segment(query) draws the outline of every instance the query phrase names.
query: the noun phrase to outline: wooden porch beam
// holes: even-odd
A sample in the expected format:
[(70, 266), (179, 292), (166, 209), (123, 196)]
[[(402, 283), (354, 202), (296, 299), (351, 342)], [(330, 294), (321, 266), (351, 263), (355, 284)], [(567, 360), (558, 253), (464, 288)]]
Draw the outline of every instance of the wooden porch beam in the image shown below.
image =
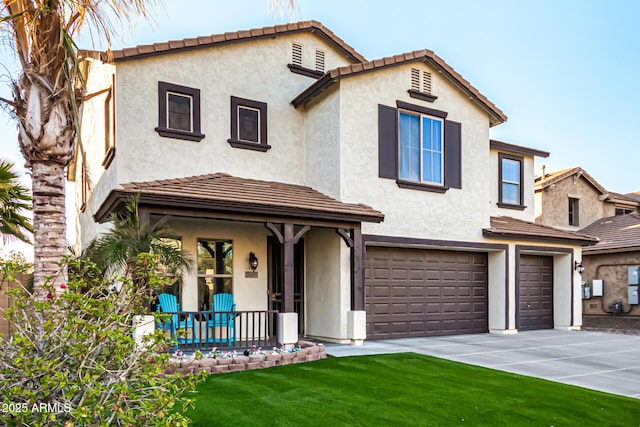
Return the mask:
[(350, 229), (340, 228), (336, 228), (336, 233), (342, 238), (345, 243), (349, 248), (353, 248), (354, 243), (352, 238), (350, 234)]
[(277, 239), (280, 244), (284, 244), (284, 238), (282, 234), (278, 228), (274, 224), (270, 222), (265, 222), (265, 227), (269, 230), (270, 230), (273, 235)]

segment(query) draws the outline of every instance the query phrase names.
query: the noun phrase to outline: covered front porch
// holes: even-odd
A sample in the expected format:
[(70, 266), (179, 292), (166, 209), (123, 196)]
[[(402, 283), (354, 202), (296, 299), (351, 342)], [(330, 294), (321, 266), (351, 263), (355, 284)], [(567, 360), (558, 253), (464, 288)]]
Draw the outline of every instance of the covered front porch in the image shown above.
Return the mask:
[[(184, 330), (176, 336), (181, 345), (194, 348), (242, 348), (296, 343), (303, 336), (341, 342), (360, 341), (365, 338), (364, 288), (361, 229), (362, 221), (381, 222), (384, 215), (368, 206), (344, 203), (304, 186), (233, 177), (224, 173), (180, 179), (126, 184), (111, 193), (95, 216), (96, 221), (104, 221), (110, 213), (118, 210), (129, 197), (139, 195), (139, 218), (149, 223), (168, 220), (179, 239), (177, 243), (188, 257), (193, 259), (195, 268), (184, 276), (177, 285), (164, 291), (175, 296), (180, 305), (168, 325), (158, 325), (171, 334)], [(214, 295), (227, 294), (233, 298), (234, 308), (221, 310), (213, 306)], [(225, 325), (214, 322), (217, 315), (229, 318)]]

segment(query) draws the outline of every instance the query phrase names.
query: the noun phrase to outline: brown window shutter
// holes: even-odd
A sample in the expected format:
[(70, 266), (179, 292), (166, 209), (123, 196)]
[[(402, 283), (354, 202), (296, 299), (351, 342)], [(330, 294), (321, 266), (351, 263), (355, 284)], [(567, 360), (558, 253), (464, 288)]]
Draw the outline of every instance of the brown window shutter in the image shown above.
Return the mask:
[(445, 120), (444, 146), (445, 166), (445, 170), (444, 185), (450, 188), (461, 188), (461, 162), (462, 158), (461, 147), (461, 123)]
[(378, 105), (378, 124), (379, 142), (378, 150), (379, 158), (379, 177), (397, 179), (397, 157), (398, 153), (397, 142), (397, 109), (395, 108), (382, 105)]

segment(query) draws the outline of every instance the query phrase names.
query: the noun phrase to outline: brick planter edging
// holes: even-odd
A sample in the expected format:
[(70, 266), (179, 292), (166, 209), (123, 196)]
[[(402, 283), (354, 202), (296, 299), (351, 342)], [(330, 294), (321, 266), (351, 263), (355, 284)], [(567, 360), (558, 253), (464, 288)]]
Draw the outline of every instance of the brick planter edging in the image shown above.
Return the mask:
[(214, 374), (255, 369), (260, 369), (297, 363), (304, 363), (326, 358), (327, 354), (323, 345), (305, 341), (299, 341), (300, 350), (293, 352), (254, 354), (247, 356), (239, 356), (227, 358), (204, 358), (200, 359), (190, 358), (171, 358), (167, 366), (164, 371), (165, 374), (178, 374), (187, 375), (195, 373), (204, 372), (208, 374)]

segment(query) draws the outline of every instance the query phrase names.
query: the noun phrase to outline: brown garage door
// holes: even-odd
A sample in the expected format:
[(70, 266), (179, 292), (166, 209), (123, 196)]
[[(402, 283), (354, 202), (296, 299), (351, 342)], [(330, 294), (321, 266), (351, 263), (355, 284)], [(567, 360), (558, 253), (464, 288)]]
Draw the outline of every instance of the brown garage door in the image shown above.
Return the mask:
[(399, 248), (367, 247), (365, 270), (367, 325), (367, 335), (368, 339), (433, 336), (488, 332), (487, 258), (486, 254)]
[(553, 314), (553, 257), (547, 256), (522, 255), (520, 258), (519, 289), (519, 324), (518, 329), (525, 330), (550, 329), (554, 327)]

